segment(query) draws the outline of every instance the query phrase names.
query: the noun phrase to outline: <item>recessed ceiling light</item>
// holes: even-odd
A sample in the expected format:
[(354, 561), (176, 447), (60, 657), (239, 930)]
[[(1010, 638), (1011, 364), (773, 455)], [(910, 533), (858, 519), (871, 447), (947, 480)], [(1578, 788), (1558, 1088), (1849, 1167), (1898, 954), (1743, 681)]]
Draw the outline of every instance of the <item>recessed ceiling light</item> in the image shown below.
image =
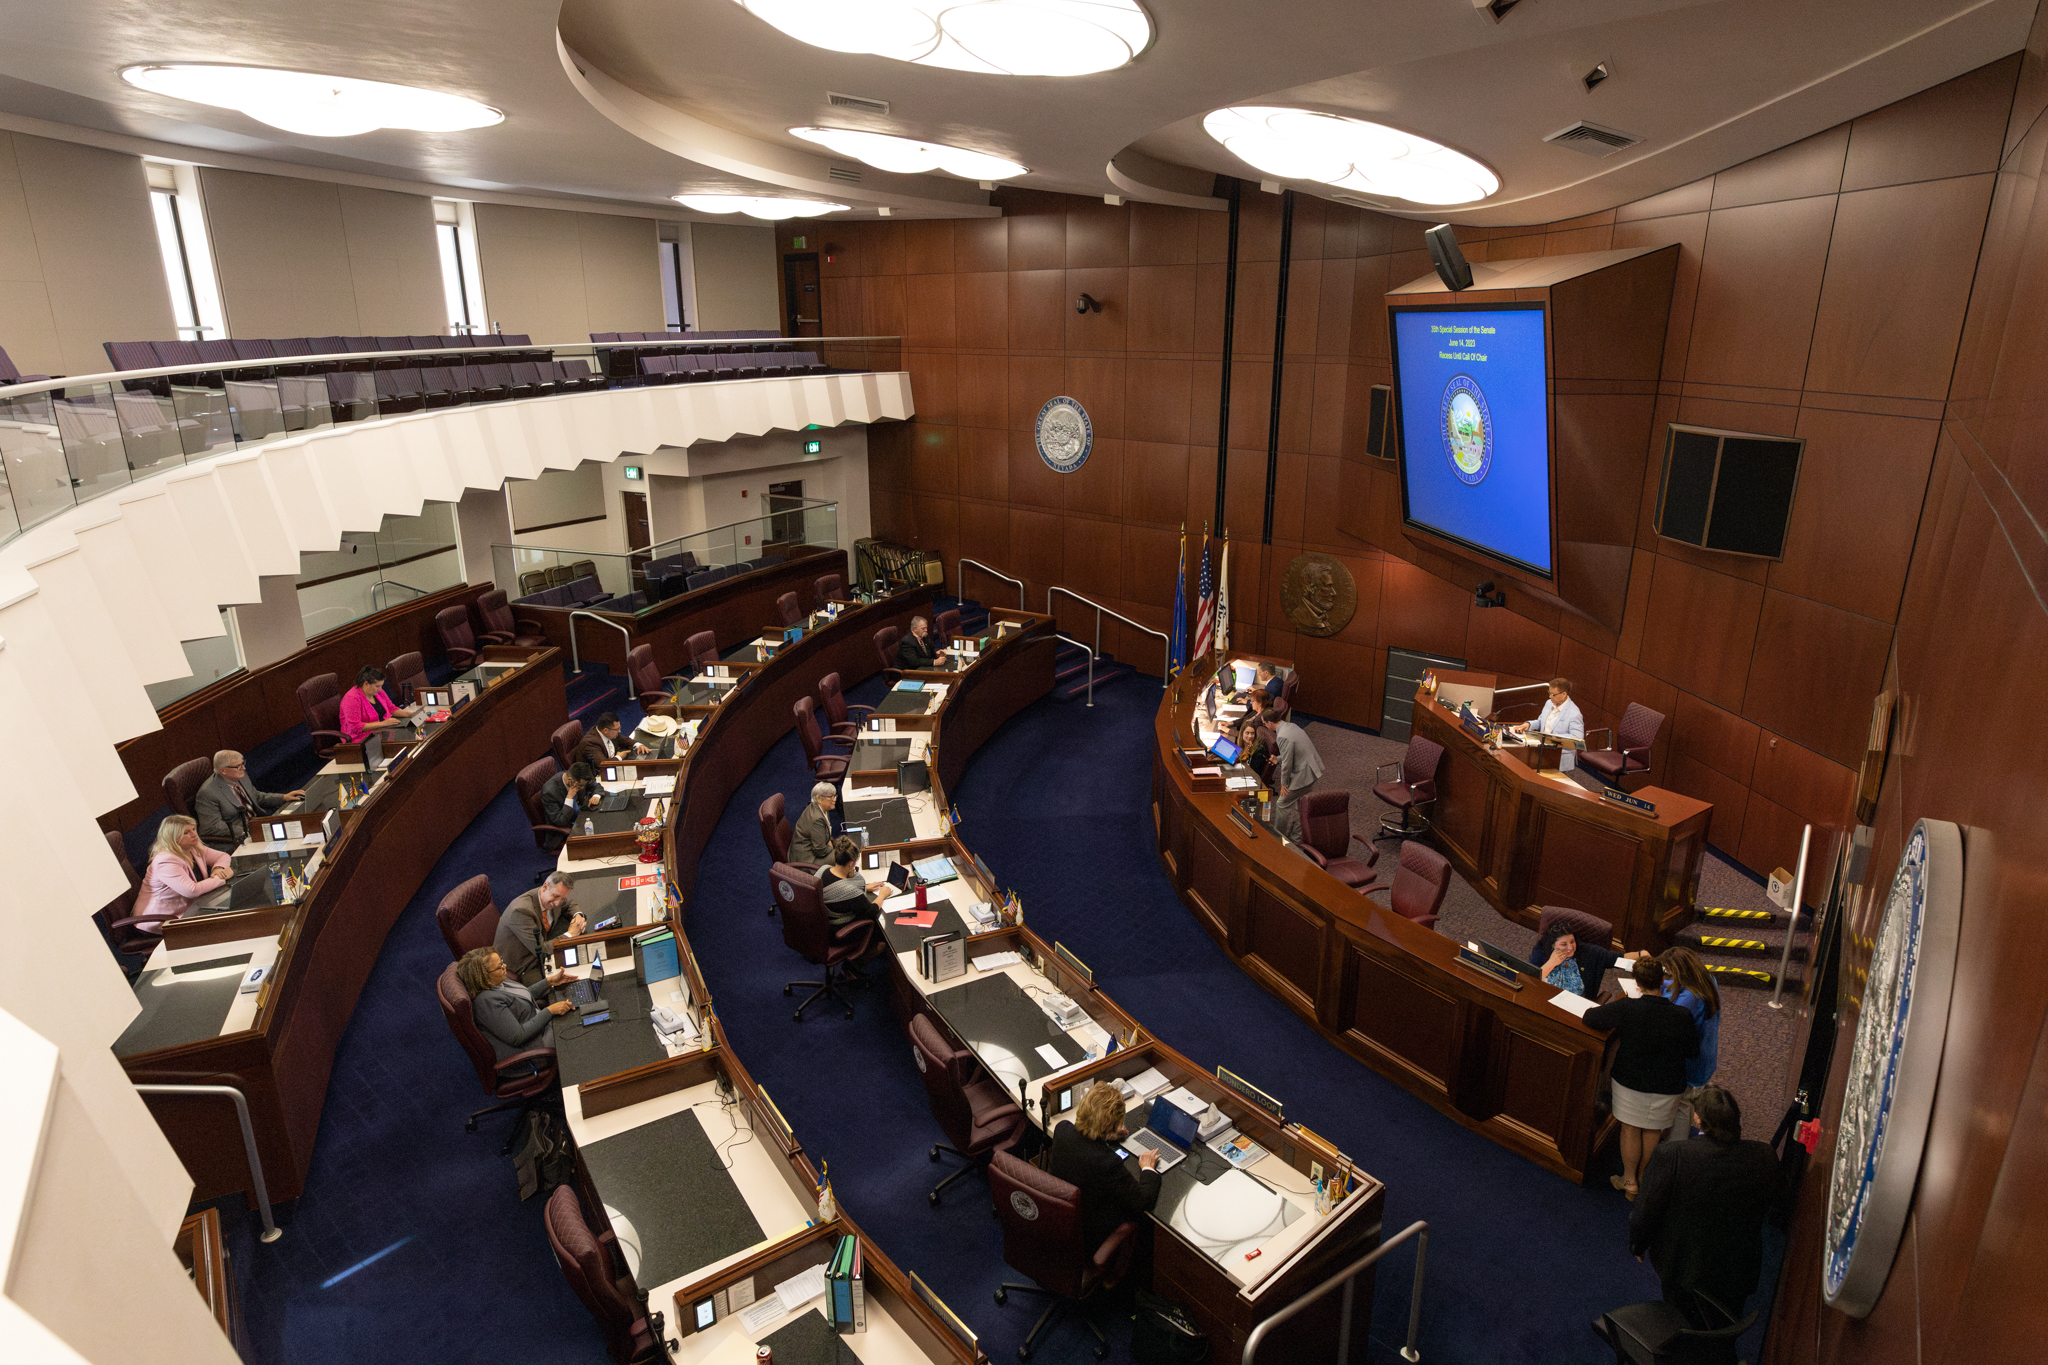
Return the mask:
[(1152, 25), (1137, 0), (861, 0), (735, 0), (755, 16), (802, 42), (835, 51), (877, 56), (958, 70), (1010, 75), (1075, 76), (1112, 70), (1128, 63), (1151, 43)]
[(1445, 205), (1474, 202), (1498, 191), (1499, 177), (1477, 161), (1428, 139), (1361, 120), (1290, 108), (1243, 106), (1217, 110), (1204, 117), (1205, 130), (1241, 160), (1280, 179), (1309, 180), (1420, 204)]
[(817, 127), (793, 127), (789, 133), (882, 170), (900, 173), (918, 173), (941, 169), (961, 178), (978, 181), (1004, 179), (1024, 174), (1028, 168), (1007, 159), (955, 147), (882, 133)]
[(198, 64), (138, 65), (121, 71), (123, 79), (140, 89), (188, 101), (238, 110), (257, 120), (289, 132), (318, 137), (350, 136), (385, 128), (447, 133), (502, 123), (503, 112), (468, 98), (387, 83), (276, 69)]
[(679, 194), (672, 197), (674, 201), (694, 210), (715, 214), (740, 213), (766, 220), (775, 221), (795, 217), (813, 217), (832, 212), (848, 210), (849, 206), (827, 201), (762, 196), (707, 194)]

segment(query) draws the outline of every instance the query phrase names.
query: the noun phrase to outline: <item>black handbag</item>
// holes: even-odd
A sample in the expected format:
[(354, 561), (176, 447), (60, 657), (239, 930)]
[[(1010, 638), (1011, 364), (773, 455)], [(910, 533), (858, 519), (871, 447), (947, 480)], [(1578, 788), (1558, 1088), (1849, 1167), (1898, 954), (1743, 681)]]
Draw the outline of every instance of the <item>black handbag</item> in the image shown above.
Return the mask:
[(1131, 1353), (1136, 1365), (1203, 1365), (1210, 1357), (1210, 1341), (1180, 1306), (1148, 1290), (1136, 1290)]

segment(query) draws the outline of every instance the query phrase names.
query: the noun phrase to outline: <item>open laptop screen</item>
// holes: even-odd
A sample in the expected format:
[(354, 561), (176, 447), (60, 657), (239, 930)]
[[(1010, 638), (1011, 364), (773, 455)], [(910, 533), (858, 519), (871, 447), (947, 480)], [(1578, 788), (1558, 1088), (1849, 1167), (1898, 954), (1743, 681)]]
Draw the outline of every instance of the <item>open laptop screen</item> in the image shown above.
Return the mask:
[(1152, 1131), (1173, 1142), (1184, 1150), (1191, 1148), (1197, 1137), (1199, 1129), (1199, 1119), (1174, 1104), (1164, 1096), (1158, 1096), (1153, 1102), (1147, 1125)]
[(1210, 745), (1210, 752), (1227, 765), (1235, 764), (1241, 759), (1242, 747), (1226, 737), (1220, 736)]

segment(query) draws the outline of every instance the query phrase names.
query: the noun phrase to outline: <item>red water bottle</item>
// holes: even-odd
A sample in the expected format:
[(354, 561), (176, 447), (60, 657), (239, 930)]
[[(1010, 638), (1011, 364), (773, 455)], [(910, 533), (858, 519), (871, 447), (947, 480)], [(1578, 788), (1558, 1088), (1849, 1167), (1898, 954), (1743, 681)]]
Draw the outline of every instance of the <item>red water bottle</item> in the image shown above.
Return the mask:
[(921, 912), (926, 908), (927, 898), (927, 887), (921, 882), (915, 887), (915, 910)]

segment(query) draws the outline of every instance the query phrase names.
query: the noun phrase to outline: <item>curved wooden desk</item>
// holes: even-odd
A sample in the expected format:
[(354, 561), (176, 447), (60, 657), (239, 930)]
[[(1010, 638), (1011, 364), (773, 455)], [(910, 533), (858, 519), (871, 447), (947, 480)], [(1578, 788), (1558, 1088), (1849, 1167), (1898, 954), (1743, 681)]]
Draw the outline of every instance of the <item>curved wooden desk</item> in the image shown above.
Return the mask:
[(1262, 827), (1253, 835), (1231, 818), (1233, 799), (1224, 792), (1197, 792), (1178, 750), (1191, 744), (1199, 689), (1184, 683), (1180, 700), (1170, 689), (1156, 716), (1154, 803), (1161, 861), (1186, 906), (1240, 967), (1338, 1046), (1450, 1116), (1558, 1173), (1580, 1180), (1613, 1124), (1595, 1110), (1607, 1036), (1546, 1001), (1557, 993), (1537, 983), (1516, 991), (1458, 962), (1459, 943), (1404, 918), (1338, 881)]

